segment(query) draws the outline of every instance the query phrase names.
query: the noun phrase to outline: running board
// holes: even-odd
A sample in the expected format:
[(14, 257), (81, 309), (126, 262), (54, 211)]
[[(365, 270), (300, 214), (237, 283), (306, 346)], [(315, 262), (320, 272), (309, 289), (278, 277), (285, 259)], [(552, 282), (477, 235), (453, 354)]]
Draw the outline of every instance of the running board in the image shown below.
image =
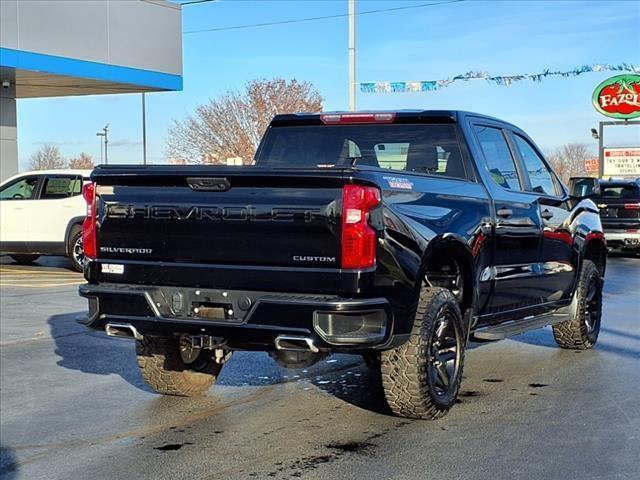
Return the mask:
[(491, 326), (483, 327), (472, 332), (471, 339), (485, 340), (500, 340), (532, 330), (542, 328), (546, 326), (553, 325), (569, 320), (571, 316), (565, 313), (555, 313), (546, 315), (531, 317)]

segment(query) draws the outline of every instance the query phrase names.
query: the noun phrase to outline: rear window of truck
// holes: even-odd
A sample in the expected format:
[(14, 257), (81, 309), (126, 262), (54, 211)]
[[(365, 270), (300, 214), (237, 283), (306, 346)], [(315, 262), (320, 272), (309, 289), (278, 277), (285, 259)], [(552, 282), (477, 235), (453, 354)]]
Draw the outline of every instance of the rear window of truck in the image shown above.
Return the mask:
[(640, 190), (637, 186), (630, 184), (601, 184), (601, 197), (611, 199), (637, 200), (640, 199)]
[(466, 178), (465, 168), (456, 134), (455, 125), (396, 124), (368, 125), (321, 125), (273, 127), (269, 129), (256, 156), (255, 165), (269, 167), (319, 167), (330, 168), (336, 166), (364, 165), (388, 169), (460, 178)]

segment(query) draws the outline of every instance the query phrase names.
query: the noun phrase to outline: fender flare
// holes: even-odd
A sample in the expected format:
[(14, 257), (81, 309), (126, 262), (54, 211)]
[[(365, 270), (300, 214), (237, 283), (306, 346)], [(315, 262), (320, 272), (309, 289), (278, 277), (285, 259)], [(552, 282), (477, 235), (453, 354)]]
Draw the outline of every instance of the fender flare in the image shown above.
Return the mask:
[(67, 225), (65, 232), (64, 240), (65, 244), (65, 253), (67, 256), (70, 254), (69, 249), (69, 240), (72, 229), (77, 225), (81, 227), (84, 221), (85, 216), (77, 216), (70, 219)]
[(446, 233), (435, 237), (429, 241), (423, 253), (421, 261), (420, 272), (417, 278), (417, 283), (416, 287), (419, 289), (425, 274), (428, 262), (438, 253), (446, 249), (454, 249), (464, 261), (465, 277), (465, 298), (468, 298), (469, 307), (465, 311), (461, 312), (467, 323), (467, 328), (470, 328), (470, 321), (475, 311), (478, 304), (478, 290), (477, 286), (478, 282), (475, 265), (472, 252), (465, 238), (457, 234), (451, 233)]
[(583, 242), (582, 247), (580, 250), (580, 263), (579, 267), (581, 270), (583, 262), (586, 258), (587, 251), (597, 245), (597, 247), (601, 252), (602, 265), (597, 265), (600, 267), (602, 279), (604, 279), (606, 271), (607, 253), (607, 248), (605, 236), (602, 232), (589, 232), (586, 236)]

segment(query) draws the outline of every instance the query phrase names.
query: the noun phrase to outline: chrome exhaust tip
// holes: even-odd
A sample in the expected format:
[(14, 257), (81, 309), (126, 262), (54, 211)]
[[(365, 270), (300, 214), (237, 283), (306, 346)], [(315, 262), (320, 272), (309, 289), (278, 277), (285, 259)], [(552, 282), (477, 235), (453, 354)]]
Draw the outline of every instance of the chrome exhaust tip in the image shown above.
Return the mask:
[(105, 326), (105, 331), (108, 336), (126, 338), (132, 338), (136, 340), (143, 340), (143, 335), (139, 333), (137, 329), (133, 325), (124, 323), (107, 323)]
[(319, 350), (315, 345), (313, 339), (301, 336), (281, 335), (274, 340), (276, 350), (295, 351), (310, 351), (318, 354)]

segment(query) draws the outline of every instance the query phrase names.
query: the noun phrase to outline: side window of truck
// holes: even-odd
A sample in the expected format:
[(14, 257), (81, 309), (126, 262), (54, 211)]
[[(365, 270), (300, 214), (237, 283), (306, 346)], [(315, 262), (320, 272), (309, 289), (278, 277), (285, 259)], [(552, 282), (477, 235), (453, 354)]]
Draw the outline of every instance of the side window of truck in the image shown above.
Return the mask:
[(374, 146), (374, 151), (379, 167), (397, 170), (402, 170), (460, 178), (466, 178), (466, 175), (458, 143), (424, 144), (417, 142), (405, 143), (379, 143)]
[(530, 179), (531, 187), (531, 191), (538, 193), (554, 196), (558, 196), (558, 190), (553, 178), (552, 174), (542, 159), (528, 141), (516, 133), (514, 133), (515, 143), (522, 159), (524, 163)]
[(486, 166), (494, 182), (506, 189), (518, 190), (522, 190), (515, 163), (505, 137), (501, 129), (482, 125), (474, 125), (474, 129), (481, 146), (486, 162)]

